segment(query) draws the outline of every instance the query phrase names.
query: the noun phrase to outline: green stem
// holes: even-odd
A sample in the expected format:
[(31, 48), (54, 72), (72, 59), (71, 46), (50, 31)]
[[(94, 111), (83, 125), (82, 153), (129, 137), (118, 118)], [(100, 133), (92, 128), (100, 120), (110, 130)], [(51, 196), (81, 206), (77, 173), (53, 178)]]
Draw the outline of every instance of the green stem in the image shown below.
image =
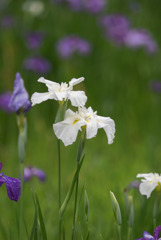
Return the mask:
[(77, 177), (76, 186), (75, 197), (74, 210), (73, 221), (72, 234), (72, 238), (71, 239), (73, 240), (74, 238), (75, 229), (76, 219), (77, 205), (78, 191), (79, 176)]
[[(76, 182), (75, 197), (74, 207), (73, 222), (72, 233), (72, 237), (71, 239), (73, 240), (74, 239), (75, 227), (76, 223), (77, 207), (78, 191), (79, 177), (79, 173), (78, 173)], [(78, 148), (77, 157), (77, 169), (78, 171), (79, 163), (80, 161), (83, 153), (85, 140), (85, 130), (83, 127), (81, 137)]]
[(127, 240), (130, 240), (131, 238), (132, 228), (130, 226), (128, 229), (128, 233)]
[(118, 240), (121, 240), (121, 226), (119, 225), (117, 225), (118, 236)]
[(23, 240), (23, 219), (24, 221), (23, 211), (24, 195), (23, 193), (24, 189), (23, 183), (24, 181), (23, 182), (24, 178), (24, 163), (22, 162), (21, 161), (20, 166), (21, 182), (21, 191), (20, 206), (20, 212), (19, 227), (19, 240)]
[[(61, 205), (61, 165), (60, 150), (60, 142), (58, 139), (57, 143), (58, 149), (58, 207), (60, 211)], [(61, 240), (61, 218), (59, 214), (59, 240)]]

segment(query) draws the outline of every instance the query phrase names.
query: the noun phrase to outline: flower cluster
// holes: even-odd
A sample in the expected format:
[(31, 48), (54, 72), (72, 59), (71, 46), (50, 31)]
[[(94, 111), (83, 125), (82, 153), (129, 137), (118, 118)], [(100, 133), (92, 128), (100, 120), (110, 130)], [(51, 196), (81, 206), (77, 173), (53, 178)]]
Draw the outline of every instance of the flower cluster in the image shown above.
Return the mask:
[(81, 132), (84, 127), (86, 130), (86, 138), (89, 139), (95, 137), (99, 128), (103, 128), (108, 138), (108, 142), (110, 145), (113, 141), (115, 132), (115, 124), (112, 119), (108, 117), (104, 117), (97, 115), (97, 111), (95, 113), (91, 107), (88, 108), (84, 107), (87, 100), (87, 96), (85, 95), (84, 91), (73, 91), (73, 87), (80, 82), (85, 81), (83, 77), (77, 79), (73, 78), (69, 83), (70, 84), (64, 83), (60, 83), (62, 84), (57, 83), (47, 80), (42, 77), (37, 81), (40, 82), (45, 83), (48, 88), (48, 92), (44, 93), (34, 93), (31, 98), (32, 106), (40, 103), (49, 99), (54, 99), (60, 102), (64, 102), (65, 101), (70, 100), (72, 106), (78, 107), (78, 111), (74, 112), (70, 109), (66, 109), (64, 120), (53, 124), (53, 128), (57, 138), (62, 140), (65, 146), (69, 145), (76, 141), (77, 136), (79, 129)]
[(34, 176), (38, 178), (39, 180), (43, 182), (44, 181), (46, 180), (46, 175), (44, 171), (38, 168), (30, 166), (26, 167), (24, 169), (24, 182), (31, 180)]
[(106, 36), (112, 41), (117, 44), (126, 46), (135, 49), (143, 46), (146, 50), (146, 51), (150, 53), (154, 53), (157, 51), (158, 47), (155, 41), (151, 35), (147, 30), (143, 29), (135, 29), (131, 28), (131, 24), (130, 22), (125, 16), (117, 14), (110, 14), (112, 15), (107, 15), (101, 18), (100, 23), (104, 30)]
[(106, 4), (106, 0), (85, 0), (87, 1), (81, 0), (52, 0), (53, 3), (63, 3), (63, 2), (67, 3), (71, 10), (76, 11), (84, 11), (89, 13), (96, 14), (102, 12), (105, 8)]
[(70, 35), (66, 37), (61, 39), (57, 42), (56, 47), (58, 53), (60, 57), (65, 59), (66, 58), (70, 58), (72, 57), (74, 53), (76, 53), (80, 55), (88, 55), (91, 51), (91, 46), (89, 42), (75, 35)]
[(34, 57), (29, 57), (24, 60), (23, 65), (24, 69), (40, 74), (46, 74), (50, 72), (51, 68), (51, 63), (45, 58), (37, 56), (32, 56)]

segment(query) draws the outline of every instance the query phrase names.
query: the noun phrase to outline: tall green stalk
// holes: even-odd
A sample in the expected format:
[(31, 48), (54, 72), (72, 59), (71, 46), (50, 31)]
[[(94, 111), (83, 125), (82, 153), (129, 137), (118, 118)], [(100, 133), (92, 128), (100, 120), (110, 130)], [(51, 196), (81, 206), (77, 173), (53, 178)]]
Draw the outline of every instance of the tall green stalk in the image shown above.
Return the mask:
[[(60, 142), (59, 138), (57, 142), (58, 154), (58, 208), (60, 212), (61, 204), (61, 163), (60, 146)], [(59, 106), (55, 120), (55, 124), (56, 123), (60, 121), (64, 120), (64, 116), (67, 106), (67, 102), (61, 101), (63, 102), (59, 102)], [(61, 224), (62, 220), (59, 214), (59, 240), (61, 240)]]
[[(58, 150), (58, 205), (60, 211), (61, 205), (61, 165), (60, 150), (60, 143), (59, 138), (57, 142)], [(59, 216), (59, 240), (61, 240), (61, 219)]]
[[(72, 231), (72, 235), (71, 239), (73, 240), (74, 239), (75, 229), (76, 221), (77, 211), (77, 207), (78, 191), (79, 179), (79, 175), (78, 173), (76, 182), (75, 195), (74, 207), (73, 222)], [(82, 128), (82, 132), (80, 140), (78, 147), (77, 158), (77, 169), (78, 171), (79, 164), (82, 157), (84, 148), (85, 140), (85, 128)]]
[(21, 185), (21, 192), (20, 205), (19, 222), (19, 240), (23, 240), (23, 224), (24, 216), (23, 212), (24, 212), (23, 208), (24, 208), (23, 204), (24, 200), (23, 188), (24, 188), (23, 184), (24, 172), (24, 168), (25, 152), (27, 137), (27, 121), (22, 111), (19, 111), (17, 119), (17, 121), (19, 129), (18, 146), (18, 154), (20, 163), (20, 167)]

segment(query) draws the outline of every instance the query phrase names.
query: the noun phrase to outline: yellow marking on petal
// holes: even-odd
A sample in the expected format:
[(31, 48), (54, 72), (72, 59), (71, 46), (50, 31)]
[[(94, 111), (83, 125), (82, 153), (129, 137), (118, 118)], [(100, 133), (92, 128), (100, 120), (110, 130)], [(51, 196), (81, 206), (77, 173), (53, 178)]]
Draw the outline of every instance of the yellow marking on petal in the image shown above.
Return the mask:
[(73, 123), (73, 125), (77, 123), (79, 120), (80, 119), (75, 119)]

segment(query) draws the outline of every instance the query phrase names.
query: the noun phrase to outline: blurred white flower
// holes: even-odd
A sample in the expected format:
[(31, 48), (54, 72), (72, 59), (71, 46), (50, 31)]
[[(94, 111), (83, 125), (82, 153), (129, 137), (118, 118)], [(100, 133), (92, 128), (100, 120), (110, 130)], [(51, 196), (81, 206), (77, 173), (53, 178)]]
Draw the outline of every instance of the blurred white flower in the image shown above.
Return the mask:
[(39, 93), (35, 92), (32, 96), (31, 98), (32, 106), (33, 106), (49, 99), (54, 99), (58, 101), (70, 100), (72, 105), (76, 107), (83, 106), (84, 106), (87, 100), (87, 96), (86, 96), (84, 91), (73, 91), (73, 86), (76, 85), (81, 82), (85, 80), (84, 79), (83, 77), (79, 78), (78, 79), (74, 78), (68, 83), (70, 84), (65, 83), (61, 83), (61, 84), (47, 80), (42, 77), (38, 79), (38, 82), (46, 83), (45, 84), (48, 88), (48, 92), (44, 93)]
[(77, 112), (73, 112), (72, 110), (68, 109), (65, 114), (65, 118), (64, 121), (63, 121), (53, 124), (53, 128), (57, 138), (62, 140), (65, 146), (69, 145), (76, 141), (77, 135), (79, 130), (81, 131), (83, 126), (84, 127), (86, 128), (86, 138), (89, 139), (95, 137), (99, 128), (103, 128), (105, 131), (108, 138), (108, 144), (112, 144), (113, 142), (115, 130), (115, 124), (113, 120), (111, 118), (107, 117), (98, 116), (96, 111), (95, 113), (91, 107), (87, 108), (83, 107), (84, 108), (79, 107)]
[(41, 15), (44, 11), (44, 3), (41, 1), (25, 1), (23, 5), (22, 6), (23, 11), (27, 12), (34, 16), (36, 16)]
[(149, 198), (152, 192), (156, 187), (160, 188), (161, 186), (161, 175), (160, 175), (156, 173), (151, 173), (147, 174), (137, 174), (137, 176), (135, 177), (141, 178), (145, 178), (141, 180), (141, 183), (139, 187), (140, 192), (142, 195), (146, 195), (147, 197), (148, 198)]

